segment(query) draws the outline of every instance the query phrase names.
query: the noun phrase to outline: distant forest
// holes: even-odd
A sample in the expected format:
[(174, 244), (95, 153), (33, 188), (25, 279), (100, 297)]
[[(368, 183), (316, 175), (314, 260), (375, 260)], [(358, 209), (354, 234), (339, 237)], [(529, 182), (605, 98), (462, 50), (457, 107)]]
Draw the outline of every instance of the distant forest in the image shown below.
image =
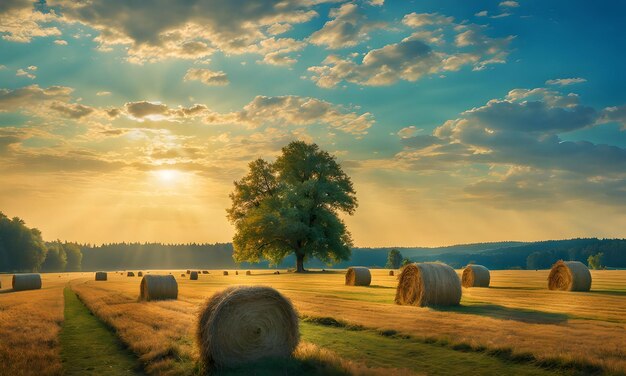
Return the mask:
[[(231, 243), (197, 244), (123, 243), (104, 244), (97, 246), (57, 241), (45, 242), (39, 230), (27, 227), (19, 217), (9, 218), (0, 211), (0, 272), (44, 271), (49, 272), (138, 269), (241, 268), (249, 269), (274, 267), (279, 268), (293, 268), (296, 262), (294, 255), (287, 256), (280, 265), (270, 265), (267, 260), (256, 264), (243, 263), (237, 266), (233, 259), (233, 247)], [(470, 263), (482, 264), (491, 269), (546, 269), (559, 260), (577, 260), (596, 268), (626, 268), (626, 239), (608, 239), (587, 238), (583, 239), (556, 240), (526, 243), (518, 242), (476, 243), (434, 248), (416, 247), (353, 248), (350, 260), (330, 265), (314, 259), (304, 261), (307, 268), (344, 268), (355, 265), (381, 268), (386, 266), (389, 252), (394, 248), (402, 254), (393, 253), (405, 262), (442, 261), (458, 269)]]
[[(557, 240), (527, 243), (517, 242), (482, 243), (433, 248), (401, 247), (369, 248), (353, 248), (351, 260), (328, 266), (318, 260), (307, 260), (306, 268), (345, 268), (352, 265), (359, 265), (371, 267), (384, 267), (387, 261), (388, 252), (394, 248), (400, 251), (404, 257), (413, 262), (430, 261), (442, 261), (458, 269), (470, 263), (482, 264), (491, 269), (546, 269), (559, 259), (580, 261), (586, 264), (589, 257), (602, 253), (601, 260), (603, 267), (626, 268), (626, 239), (608, 239), (587, 238), (583, 239)], [(237, 267), (232, 257), (232, 243), (202, 244), (121, 243), (120, 243), (115, 243), (98, 246), (82, 246), (82, 270), (154, 269), (161, 268), (232, 268)], [(295, 264), (295, 257), (289, 256), (281, 264), (271, 266), (267, 261), (256, 264), (241, 263), (239, 267), (248, 269), (273, 267), (280, 268), (292, 268)]]

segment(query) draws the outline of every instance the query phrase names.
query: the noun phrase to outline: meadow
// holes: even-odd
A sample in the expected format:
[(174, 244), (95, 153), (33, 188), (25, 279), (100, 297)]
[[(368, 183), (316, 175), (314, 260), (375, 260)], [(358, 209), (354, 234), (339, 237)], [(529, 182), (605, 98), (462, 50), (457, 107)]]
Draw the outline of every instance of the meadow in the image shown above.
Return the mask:
[[(281, 365), (283, 373), (334, 374), (420, 374), (439, 375), (465, 373), (480, 374), (504, 373), (530, 375), (559, 374), (626, 374), (626, 271), (592, 271), (593, 283), (591, 292), (563, 292), (546, 290), (547, 271), (491, 271), (491, 288), (464, 288), (461, 303), (459, 307), (425, 308), (394, 305), (396, 277), (388, 276), (388, 270), (372, 270), (372, 285), (368, 287), (344, 286), (344, 271), (315, 271), (304, 274), (282, 273), (275, 276), (272, 271), (255, 271), (249, 276), (242, 271), (224, 276), (221, 270), (199, 275), (199, 280), (191, 281), (179, 271), (148, 271), (152, 274), (174, 274), (179, 284), (178, 300), (153, 302), (138, 302), (140, 278), (109, 272), (109, 281), (94, 281), (94, 273), (43, 274), (43, 290), (10, 292), (10, 275), (0, 276), (3, 288), (0, 293), (0, 374), (60, 374), (73, 360), (66, 347), (84, 342), (87, 350), (94, 336), (66, 333), (71, 322), (82, 314), (78, 311), (68, 320), (68, 307), (75, 307), (78, 297), (114, 338), (109, 340), (105, 334), (95, 336), (119, 348), (121, 354), (109, 356), (127, 359), (129, 354), (135, 357), (137, 366), (130, 359), (126, 368), (131, 373), (182, 375), (203, 373), (195, 340), (198, 309), (208, 297), (230, 285), (264, 285), (274, 287), (291, 299), (300, 316), (301, 344), (292, 361)], [(260, 364), (251, 369), (227, 370), (226, 374), (261, 374), (274, 370), (275, 364)], [(98, 368), (109, 363), (97, 357), (85, 362), (85, 370), (100, 374)], [(66, 310), (65, 325), (63, 321), (64, 305)]]

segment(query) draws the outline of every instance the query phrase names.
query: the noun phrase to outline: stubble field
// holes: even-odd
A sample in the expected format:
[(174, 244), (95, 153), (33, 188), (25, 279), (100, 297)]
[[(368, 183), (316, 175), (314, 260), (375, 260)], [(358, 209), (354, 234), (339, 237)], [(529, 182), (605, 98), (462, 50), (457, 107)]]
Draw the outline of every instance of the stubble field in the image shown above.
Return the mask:
[[(373, 270), (371, 287), (351, 287), (343, 285), (343, 271), (312, 272), (303, 275), (282, 272), (276, 276), (270, 271), (254, 271), (249, 277), (243, 272), (223, 276), (221, 271), (210, 270), (210, 274), (201, 274), (197, 282), (179, 276), (185, 271), (149, 271), (153, 274), (174, 274), (179, 284), (179, 297), (177, 301), (138, 302), (140, 278), (109, 272), (109, 281), (95, 282), (93, 273), (43, 274), (43, 290), (16, 292), (10, 291), (10, 275), (0, 276), (3, 288), (0, 295), (0, 374), (59, 374), (68, 369), (63, 362), (73, 362), (62, 349), (82, 338), (63, 336), (63, 308), (74, 293), (100, 321), (119, 339), (124, 352), (130, 350), (139, 363), (135, 373), (185, 375), (202, 373), (195, 338), (198, 309), (208, 297), (230, 285), (262, 285), (274, 287), (291, 299), (301, 318), (300, 328), (303, 342), (297, 351), (293, 362), (284, 365), (281, 373), (338, 374), (488, 374), (501, 373), (534, 375), (547, 374), (624, 374), (626, 370), (626, 271), (592, 271), (593, 283), (591, 292), (559, 292), (546, 290), (547, 271), (492, 271), (491, 288), (464, 288), (460, 307), (423, 308), (393, 304), (397, 277), (387, 276), (388, 270)], [(257, 365), (252, 368), (226, 371), (236, 374), (275, 372), (275, 365)], [(94, 357), (92, 371), (98, 374), (98, 359)]]

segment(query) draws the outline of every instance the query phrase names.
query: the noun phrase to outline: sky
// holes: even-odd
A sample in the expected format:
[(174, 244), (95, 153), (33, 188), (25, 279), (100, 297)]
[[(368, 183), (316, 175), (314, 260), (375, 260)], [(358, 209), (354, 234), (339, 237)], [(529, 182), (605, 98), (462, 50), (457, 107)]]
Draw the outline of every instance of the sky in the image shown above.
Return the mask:
[(360, 206), (353, 216), (343, 216), (357, 246), (434, 246), (487, 241), (626, 236), (626, 36), (623, 25), (626, 3), (615, 1), (393, 1), (273, 0), (187, 1), (61, 0), (38, 1), (9, 0), (0, 2), (0, 210), (10, 217), (18, 216), (43, 232), (44, 238), (93, 243), (125, 241), (192, 242), (228, 242), (234, 229), (225, 217), (234, 181), (245, 175), (248, 162), (258, 158), (273, 160), (287, 143), (294, 140), (312, 141), (335, 156), (353, 180)]

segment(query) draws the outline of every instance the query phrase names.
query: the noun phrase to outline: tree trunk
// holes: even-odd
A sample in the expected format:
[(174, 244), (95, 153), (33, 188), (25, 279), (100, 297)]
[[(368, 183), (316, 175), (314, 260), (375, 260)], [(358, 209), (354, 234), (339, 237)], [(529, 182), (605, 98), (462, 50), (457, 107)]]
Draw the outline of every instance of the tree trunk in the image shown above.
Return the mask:
[(302, 254), (296, 253), (297, 261), (296, 269), (296, 273), (300, 273), (305, 272), (307, 271), (304, 269), (304, 254)]

